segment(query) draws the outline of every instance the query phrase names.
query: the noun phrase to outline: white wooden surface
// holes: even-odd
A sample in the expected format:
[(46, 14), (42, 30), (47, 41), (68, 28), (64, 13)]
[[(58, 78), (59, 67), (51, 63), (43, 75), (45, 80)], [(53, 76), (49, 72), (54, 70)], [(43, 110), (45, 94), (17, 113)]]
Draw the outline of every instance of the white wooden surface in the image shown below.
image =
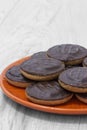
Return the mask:
[[(38, 51), (45, 50), (54, 45), (64, 43), (70, 43), (79, 44), (84, 46), (87, 47), (87, 1), (85, 0), (31, 0), (0, 0), (0, 72), (2, 72), (5, 67), (14, 61), (25, 56), (33, 54), (33, 53)], [(52, 129), (59, 130), (86, 130), (87, 128), (87, 116), (68, 116), (60, 115), (45, 113), (38, 111), (33, 110), (22, 106), (12, 101), (4, 95), (0, 88), (0, 130), (54, 130)]]

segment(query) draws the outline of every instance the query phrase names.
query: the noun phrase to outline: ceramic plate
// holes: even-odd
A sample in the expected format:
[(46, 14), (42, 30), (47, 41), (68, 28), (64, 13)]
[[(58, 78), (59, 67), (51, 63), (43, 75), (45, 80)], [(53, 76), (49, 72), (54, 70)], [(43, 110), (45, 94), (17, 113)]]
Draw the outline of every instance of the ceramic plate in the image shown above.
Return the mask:
[(18, 88), (11, 85), (5, 80), (5, 74), (8, 68), (13, 67), (11, 66), (17, 65), (21, 63), (25, 60), (31, 57), (25, 57), (27, 58), (23, 58), (17, 61), (6, 67), (3, 71), (1, 75), (1, 89), (3, 90), (4, 94), (8, 96), (9, 98), (18, 103), (23, 105), (24, 106), (37, 110), (38, 110), (51, 113), (62, 114), (69, 114), (74, 115), (83, 114), (87, 114), (87, 104), (85, 104), (81, 102), (74, 97), (68, 102), (64, 104), (55, 106), (48, 106), (40, 105), (33, 103), (26, 98), (25, 93), (25, 89)]

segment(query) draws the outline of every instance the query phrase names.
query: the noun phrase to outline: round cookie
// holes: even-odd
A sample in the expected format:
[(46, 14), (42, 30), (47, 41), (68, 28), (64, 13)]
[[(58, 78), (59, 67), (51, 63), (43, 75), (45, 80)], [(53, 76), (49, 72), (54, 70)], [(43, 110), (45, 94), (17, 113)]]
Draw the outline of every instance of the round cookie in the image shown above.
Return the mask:
[(72, 92), (82, 93), (86, 93), (87, 91), (87, 68), (85, 67), (77, 67), (69, 69), (68, 69), (62, 72), (59, 77), (59, 82), (61, 86), (67, 90), (71, 91)]
[(83, 103), (87, 103), (87, 93), (83, 93), (85, 94), (81, 93), (79, 94), (75, 94), (75, 96), (76, 96), (78, 100), (82, 101)]
[(84, 58), (83, 62), (83, 66), (86, 67), (87, 67), (87, 57), (85, 58)]
[(20, 72), (20, 66), (14, 66), (10, 68), (9, 68), (6, 73), (5, 76), (6, 80), (11, 84), (18, 87), (24, 88), (28, 86), (32, 83), (34, 82), (24, 77)]
[(58, 60), (51, 58), (45, 58), (41, 59), (37, 58), (32, 58), (34, 59), (30, 58), (32, 59), (26, 61), (21, 64), (21, 73), (26, 77), (33, 80), (40, 81), (44, 81), (51, 80), (57, 78), (61, 71), (62, 71), (66, 68), (65, 67), (64, 63)]
[(61, 44), (63, 45), (58, 45), (53, 47), (49, 49), (48, 50), (47, 52), (48, 56), (62, 61), (67, 65), (74, 65), (82, 63), (83, 59), (87, 56), (87, 49), (79, 45), (71, 44)]
[(35, 53), (30, 57), (33, 58), (38, 58), (43, 59), (44, 58), (48, 58), (47, 53), (48, 52), (42, 51), (40, 52)]
[(59, 82), (53, 81), (49, 81), (51, 82), (39, 82), (30, 86), (26, 88), (25, 93), (27, 98), (31, 101), (38, 104), (47, 105), (56, 105), (64, 103), (68, 101), (72, 98), (73, 94), (70, 92), (60, 87), (61, 86), (57, 83)]

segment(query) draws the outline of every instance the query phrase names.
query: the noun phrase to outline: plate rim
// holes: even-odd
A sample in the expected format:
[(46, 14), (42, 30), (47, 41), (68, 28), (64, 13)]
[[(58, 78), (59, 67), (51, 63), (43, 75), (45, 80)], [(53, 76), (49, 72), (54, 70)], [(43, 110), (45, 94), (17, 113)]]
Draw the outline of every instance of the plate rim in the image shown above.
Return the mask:
[(29, 101), (27, 102), (15, 96), (8, 91), (7, 90), (4, 86), (3, 84), (3, 80), (5, 80), (5, 72), (6, 72), (8, 68), (13, 67), (11, 66), (19, 64), (25, 60), (29, 59), (31, 57), (29, 56), (22, 58), (13, 62), (6, 67), (2, 72), (0, 76), (0, 84), (1, 88), (5, 95), (15, 102), (27, 107), (33, 109), (45, 112), (58, 114), (73, 115), (78, 115), (87, 114), (87, 108), (83, 109), (79, 108), (81, 109), (74, 109), (76, 108), (72, 109), (74, 108), (70, 109), (66, 108), (67, 109), (62, 108), (58, 108), (58, 105), (57, 107), (55, 106), (48, 106), (36, 104)]

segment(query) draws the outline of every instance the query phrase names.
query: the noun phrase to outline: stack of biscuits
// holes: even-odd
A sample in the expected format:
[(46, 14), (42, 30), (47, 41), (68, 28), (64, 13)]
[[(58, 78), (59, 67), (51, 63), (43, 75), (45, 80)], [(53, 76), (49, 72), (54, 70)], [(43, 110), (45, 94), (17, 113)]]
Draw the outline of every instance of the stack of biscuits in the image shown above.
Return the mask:
[(25, 94), (29, 101), (39, 104), (44, 105), (49, 105), (51, 106), (60, 104), (68, 102), (73, 96), (74, 95), (81, 101), (85, 103), (87, 103), (87, 49), (79, 45), (71, 44), (60, 44), (62, 45), (57, 45), (51, 48), (44, 52), (39, 52), (32, 55), (31, 58), (28, 59), (22, 62), (20, 65), (14, 66), (8, 69), (5, 75), (5, 77), (8, 82), (9, 83), (17, 87), (24, 88), (25, 88)]

